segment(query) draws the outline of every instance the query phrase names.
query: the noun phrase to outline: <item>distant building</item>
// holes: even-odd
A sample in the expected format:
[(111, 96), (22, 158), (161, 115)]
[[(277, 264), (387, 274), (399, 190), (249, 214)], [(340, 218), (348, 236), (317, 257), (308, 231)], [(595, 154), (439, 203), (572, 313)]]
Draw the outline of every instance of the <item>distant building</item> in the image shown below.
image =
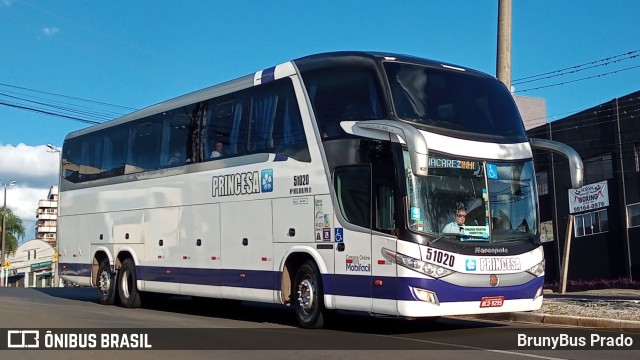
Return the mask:
[(571, 116), (526, 131), (529, 137), (555, 140), (569, 145), (579, 153), (584, 164), (584, 187), (576, 191), (570, 191), (570, 178), (567, 160), (561, 156), (539, 151), (534, 152), (541, 220), (546, 261), (546, 281), (559, 280), (560, 266), (565, 246), (565, 238), (569, 216), (573, 215), (575, 221), (570, 229), (573, 236), (568, 272), (569, 280), (591, 280), (627, 278), (640, 281), (640, 91), (596, 106)]
[(520, 113), (526, 130), (528, 130), (543, 125), (547, 123), (546, 100), (543, 98), (538, 98), (519, 96), (513, 96)]
[(36, 216), (36, 238), (44, 241), (50, 244), (54, 248), (56, 248), (57, 238), (56, 238), (58, 210), (58, 186), (54, 185), (50, 189), (47, 199), (39, 200)]
[(8, 283), (13, 287), (48, 287), (52, 285), (54, 264), (53, 265), (54, 249), (48, 242), (35, 239), (26, 242), (19, 246), (14, 254), (9, 254), (6, 259), (10, 264), (8, 271)]

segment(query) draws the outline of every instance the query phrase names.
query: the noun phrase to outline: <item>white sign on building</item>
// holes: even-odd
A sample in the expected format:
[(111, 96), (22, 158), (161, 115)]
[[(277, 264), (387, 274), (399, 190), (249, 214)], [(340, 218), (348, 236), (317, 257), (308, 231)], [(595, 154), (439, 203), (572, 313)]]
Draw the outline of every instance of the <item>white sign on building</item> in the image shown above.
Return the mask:
[(610, 205), (609, 204), (607, 181), (600, 182), (586, 185), (578, 189), (568, 189), (569, 203), (569, 207), (570, 213), (574, 213), (602, 208)]

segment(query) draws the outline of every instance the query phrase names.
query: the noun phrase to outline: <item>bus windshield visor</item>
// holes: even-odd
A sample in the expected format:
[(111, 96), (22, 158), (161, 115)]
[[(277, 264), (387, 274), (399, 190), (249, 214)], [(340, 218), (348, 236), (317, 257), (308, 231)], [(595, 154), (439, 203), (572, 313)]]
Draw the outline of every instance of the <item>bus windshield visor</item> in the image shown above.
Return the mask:
[(512, 138), (520, 138), (526, 135), (519, 113), (510, 93), (503, 84), (496, 79), (457, 70), (441, 69), (412, 64), (393, 62), (386, 62), (384, 65), (392, 96), (394, 111), (400, 119), (429, 126), (435, 129), (446, 129)]
[(534, 241), (538, 235), (536, 202), (537, 192), (534, 181), (533, 165), (531, 161), (503, 163), (483, 161), (473, 161), (431, 154), (429, 158), (429, 175), (425, 177), (413, 175), (408, 153), (404, 150), (404, 162), (408, 201), (408, 226), (410, 230), (434, 235), (435, 239), (460, 242), (472, 242), (477, 246), (478, 244), (517, 241)]

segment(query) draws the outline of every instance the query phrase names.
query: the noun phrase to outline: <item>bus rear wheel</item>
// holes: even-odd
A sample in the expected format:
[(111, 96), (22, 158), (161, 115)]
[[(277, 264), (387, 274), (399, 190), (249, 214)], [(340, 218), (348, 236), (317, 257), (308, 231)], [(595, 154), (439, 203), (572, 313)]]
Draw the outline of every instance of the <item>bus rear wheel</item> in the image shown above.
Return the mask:
[(98, 291), (98, 296), (100, 304), (107, 305), (113, 305), (115, 301), (115, 278), (113, 273), (111, 272), (109, 260), (105, 258), (100, 262), (96, 279), (96, 284)]
[(325, 320), (325, 315), (323, 289), (319, 271), (317, 266), (312, 260), (306, 260), (298, 269), (295, 277), (294, 286), (293, 303), (297, 319), (300, 325), (305, 328), (319, 328), (323, 327)]
[(123, 262), (118, 274), (118, 293), (122, 306), (128, 308), (136, 308), (141, 306), (141, 298), (140, 293), (137, 288), (137, 282), (135, 264), (132, 259), (128, 258), (123, 261)]

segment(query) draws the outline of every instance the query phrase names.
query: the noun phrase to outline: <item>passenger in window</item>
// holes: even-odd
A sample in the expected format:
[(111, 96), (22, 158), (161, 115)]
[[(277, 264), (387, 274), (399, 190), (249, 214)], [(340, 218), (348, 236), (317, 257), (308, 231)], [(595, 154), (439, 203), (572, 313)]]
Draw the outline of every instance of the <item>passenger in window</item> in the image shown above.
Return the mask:
[(221, 141), (218, 141), (216, 144), (215, 150), (211, 153), (211, 158), (215, 158), (220, 157), (223, 155), (223, 151), (224, 145)]
[(445, 234), (450, 233), (459, 234), (463, 228), (465, 224), (466, 216), (466, 210), (463, 204), (458, 203), (454, 212), (454, 220), (448, 224), (443, 228), (442, 233)]
[(175, 151), (168, 161), (167, 166), (169, 166), (169, 167), (182, 165), (185, 161), (184, 160), (184, 155), (179, 151)]

